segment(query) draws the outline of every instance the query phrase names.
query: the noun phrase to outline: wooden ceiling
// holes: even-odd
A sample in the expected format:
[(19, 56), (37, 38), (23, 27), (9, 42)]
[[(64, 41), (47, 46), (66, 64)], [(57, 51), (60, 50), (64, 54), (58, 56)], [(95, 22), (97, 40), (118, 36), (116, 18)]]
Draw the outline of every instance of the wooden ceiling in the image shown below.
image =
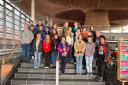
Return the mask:
[[(35, 0), (36, 4), (36, 18), (45, 18), (43, 17), (48, 16), (54, 19), (55, 20), (60, 21), (64, 22), (62, 21), (68, 20), (73, 21), (77, 21), (83, 23), (84, 23), (84, 22), (86, 18), (86, 11), (91, 10), (107, 10), (108, 12), (110, 23), (117, 24), (127, 24), (126, 22), (128, 19), (128, 0)], [(31, 4), (31, 0), (20, 0), (20, 5), (18, 4), (19, 7), (25, 11), (30, 15)], [(9, 0), (12, 1), (17, 1), (15, 0)]]

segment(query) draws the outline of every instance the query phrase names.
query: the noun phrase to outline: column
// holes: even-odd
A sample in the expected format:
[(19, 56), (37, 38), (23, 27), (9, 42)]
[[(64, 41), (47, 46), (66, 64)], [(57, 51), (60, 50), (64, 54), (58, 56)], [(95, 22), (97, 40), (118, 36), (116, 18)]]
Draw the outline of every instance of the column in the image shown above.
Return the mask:
[(91, 11), (87, 11), (86, 13), (85, 26), (87, 26), (87, 27), (91, 25), (92, 27), (93, 25), (94, 29), (99, 30), (110, 29), (110, 27), (108, 15), (108, 11), (100, 10), (95, 10)]
[(31, 20), (34, 21), (35, 21), (35, 0), (31, 0)]

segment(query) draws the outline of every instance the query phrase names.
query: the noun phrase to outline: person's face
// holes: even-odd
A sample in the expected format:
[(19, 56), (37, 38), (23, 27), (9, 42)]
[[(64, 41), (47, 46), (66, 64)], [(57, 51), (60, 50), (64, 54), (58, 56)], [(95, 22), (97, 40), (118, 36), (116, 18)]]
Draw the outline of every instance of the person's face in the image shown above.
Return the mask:
[(81, 40), (82, 40), (82, 35), (79, 35), (78, 39)]
[(58, 36), (56, 35), (53, 37), (56, 39), (58, 39)]
[(34, 25), (34, 21), (33, 23), (31, 20), (30, 25)]
[(80, 33), (80, 29), (78, 29), (77, 32)]
[(87, 39), (89, 43), (92, 42), (92, 38), (90, 37), (87, 38)]
[(86, 32), (86, 28), (83, 28), (83, 32)]
[(75, 21), (74, 26), (78, 26), (78, 23), (76, 22)]
[(65, 22), (64, 26), (68, 27), (69, 23), (68, 25), (68, 22)]
[(41, 34), (37, 34), (37, 39), (41, 40), (39, 39), (41, 39)]
[(91, 31), (93, 31), (93, 27), (91, 25)]
[(42, 30), (42, 26), (39, 26), (39, 29)]
[(50, 31), (49, 30), (49, 28), (46, 28), (46, 32)]
[(65, 38), (63, 36), (62, 38), (62, 42), (65, 42)]
[(31, 31), (35, 30), (34, 29), (34, 26), (31, 26)]
[(50, 40), (50, 36), (48, 35), (46, 35), (46, 39), (49, 40)]
[(24, 26), (24, 30), (28, 30), (28, 24), (25, 23)]
[(55, 30), (57, 27), (57, 25), (55, 23), (53, 27)]
[(40, 19), (38, 22), (39, 25), (42, 25), (42, 21)]
[(57, 33), (55, 32), (57, 31), (53, 30), (53, 34)]
[(100, 38), (101, 45), (102, 44), (106, 43), (105, 42), (105, 39), (104, 38)]

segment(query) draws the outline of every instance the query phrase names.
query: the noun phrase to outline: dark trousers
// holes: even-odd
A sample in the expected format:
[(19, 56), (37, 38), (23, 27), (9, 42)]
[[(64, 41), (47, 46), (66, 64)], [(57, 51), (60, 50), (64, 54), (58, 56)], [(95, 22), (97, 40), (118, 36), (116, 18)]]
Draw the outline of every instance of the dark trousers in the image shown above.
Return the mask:
[(103, 77), (104, 77), (104, 76), (106, 65), (104, 61), (104, 55), (98, 55), (97, 61), (98, 59), (97, 63), (98, 67), (98, 76)]
[(61, 65), (60, 69), (63, 74), (65, 72), (65, 68), (68, 60), (68, 58), (64, 56), (60, 56)]
[(49, 52), (44, 52), (45, 62), (44, 66), (46, 67), (50, 67), (51, 59), (51, 53)]
[(23, 61), (28, 62), (29, 61), (30, 53), (31, 44), (22, 44), (22, 54), (23, 58), (22, 56), (23, 60)]

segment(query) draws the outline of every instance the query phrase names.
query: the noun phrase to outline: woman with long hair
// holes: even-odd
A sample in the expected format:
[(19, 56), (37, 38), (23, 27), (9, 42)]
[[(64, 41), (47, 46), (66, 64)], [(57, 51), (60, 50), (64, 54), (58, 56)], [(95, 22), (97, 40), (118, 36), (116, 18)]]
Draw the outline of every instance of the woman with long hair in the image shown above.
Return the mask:
[(33, 45), (34, 57), (35, 55), (34, 62), (34, 68), (39, 68), (41, 61), (42, 52), (42, 48), (41, 44), (42, 46), (41, 35), (40, 33), (37, 33), (36, 38), (34, 40)]
[(51, 56), (51, 40), (49, 35), (46, 35), (45, 40), (43, 42), (42, 46), (44, 54), (45, 60), (45, 65), (44, 63), (45, 68), (50, 68)]
[(67, 29), (66, 36), (66, 42), (68, 43), (69, 47), (70, 51), (69, 49), (69, 54), (68, 59), (69, 57), (69, 62), (71, 62), (72, 57), (73, 59), (72, 55), (72, 51), (74, 42), (72, 30), (70, 28), (68, 31)]

